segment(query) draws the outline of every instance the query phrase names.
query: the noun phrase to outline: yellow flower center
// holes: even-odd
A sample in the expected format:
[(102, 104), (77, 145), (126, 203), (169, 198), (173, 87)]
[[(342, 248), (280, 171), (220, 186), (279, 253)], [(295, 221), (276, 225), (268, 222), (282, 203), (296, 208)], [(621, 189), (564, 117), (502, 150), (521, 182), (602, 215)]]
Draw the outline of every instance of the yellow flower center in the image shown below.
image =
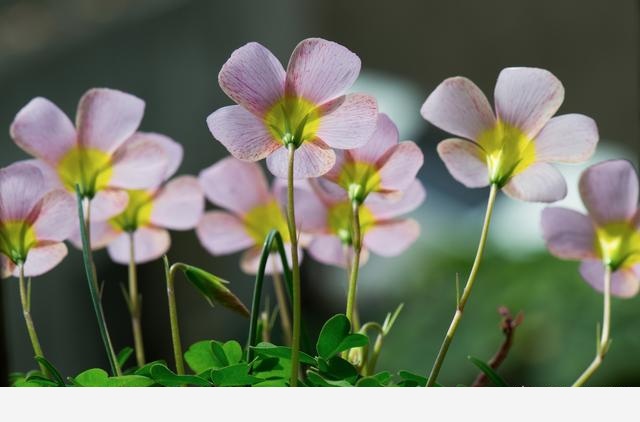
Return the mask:
[(278, 231), (282, 237), (285, 243), (290, 241), (289, 233), (287, 223), (280, 207), (276, 200), (269, 201), (269, 203), (257, 206), (252, 209), (245, 214), (243, 220), (246, 231), (256, 244), (262, 244), (269, 232), (274, 229)]
[(116, 228), (120, 230), (131, 232), (135, 231), (140, 227), (146, 226), (150, 223), (153, 205), (153, 196), (149, 192), (142, 190), (128, 190), (129, 199), (127, 207), (122, 213), (117, 216), (110, 219), (109, 222)]
[(596, 227), (596, 242), (595, 246), (599, 257), (614, 270), (623, 267), (630, 267), (640, 263), (640, 231), (634, 227), (631, 222), (617, 222), (607, 224), (601, 227)]
[(375, 165), (364, 162), (354, 161), (345, 163), (338, 177), (338, 184), (346, 190), (349, 194), (350, 199), (355, 200), (361, 203), (366, 197), (370, 193), (379, 189), (381, 181), (381, 177)]
[(536, 154), (534, 142), (519, 129), (499, 121), (495, 127), (482, 133), (478, 139), (478, 143), (484, 152), (486, 161), (489, 171), (489, 177), (491, 182), (496, 184), (501, 187), (505, 185), (512, 177), (523, 171), (528, 167), (535, 162)]
[(6, 221), (0, 223), (0, 253), (6, 255), (10, 260), (16, 264), (26, 261), (27, 255), (29, 251), (37, 242), (35, 231), (32, 226), (25, 221)]
[(285, 146), (291, 143), (298, 147), (306, 140), (314, 139), (319, 126), (320, 114), (315, 104), (301, 97), (283, 97), (272, 106), (267, 112), (264, 117), (264, 121), (266, 126), (274, 138), (281, 141)]
[[(331, 233), (339, 237), (344, 244), (351, 245), (352, 241), (352, 206), (350, 201), (344, 201), (336, 204), (329, 208), (328, 217), (328, 226)], [(375, 218), (372, 212), (365, 206), (360, 205), (359, 208), (360, 230), (362, 236), (363, 234), (375, 224)]]
[(111, 159), (110, 155), (97, 149), (78, 147), (74, 147), (63, 157), (58, 165), (57, 172), (63, 184), (67, 190), (74, 192), (76, 184), (80, 185), (81, 193), (88, 197), (93, 197), (95, 193), (107, 186), (111, 178), (112, 174)]

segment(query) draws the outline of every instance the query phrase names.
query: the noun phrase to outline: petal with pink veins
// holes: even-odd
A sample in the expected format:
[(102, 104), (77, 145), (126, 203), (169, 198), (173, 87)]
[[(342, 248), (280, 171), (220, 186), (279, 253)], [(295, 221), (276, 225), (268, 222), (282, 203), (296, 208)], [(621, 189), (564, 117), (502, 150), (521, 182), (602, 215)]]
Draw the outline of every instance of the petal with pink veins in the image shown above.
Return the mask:
[(166, 171), (164, 176), (164, 180), (167, 180), (175, 174), (179, 168), (182, 162), (184, 154), (182, 145), (166, 135), (156, 133), (142, 132), (136, 132), (126, 143), (134, 143), (139, 140), (146, 140), (160, 147), (164, 152), (167, 159)]
[(90, 200), (91, 211), (90, 215), (91, 221), (104, 221), (119, 214), (125, 210), (128, 204), (129, 198), (126, 191), (117, 189), (104, 189), (97, 192), (93, 199)]
[(321, 116), (318, 129), (316, 135), (325, 143), (333, 148), (342, 149), (351, 149), (361, 147), (365, 145), (375, 131), (378, 115), (377, 103), (374, 97), (362, 94), (348, 94), (344, 99), (343, 103), (334, 110), (327, 114)]
[(343, 268), (348, 267), (348, 257), (345, 253), (346, 250), (339, 238), (333, 235), (318, 235), (313, 237), (307, 249), (310, 256), (315, 260), (323, 264), (337, 266)]
[(153, 139), (149, 139), (143, 136), (135, 136), (118, 148), (115, 152), (112, 158), (112, 173), (108, 184), (112, 187), (127, 189), (145, 189), (157, 187), (164, 181), (167, 171), (167, 167), (169, 163), (169, 158), (166, 150)]
[(379, 170), (380, 179), (380, 190), (404, 190), (415, 180), (416, 176), (424, 161), (423, 153), (419, 147), (412, 141), (405, 141), (398, 144), (390, 150)]
[(497, 123), (490, 105), (486, 97), (478, 87), (470, 80), (464, 77), (453, 77), (445, 80), (428, 96), (420, 111), (424, 119), (439, 128), (454, 135), (472, 140), (476, 140), (482, 132), (492, 129)]
[(541, 202), (548, 203), (557, 201), (563, 199), (567, 193), (567, 188), (566, 183), (561, 173), (554, 167), (547, 163), (534, 163), (522, 172), (517, 174), (503, 187), (503, 191), (512, 198), (530, 202)]
[(33, 165), (28, 162), (17, 162), (7, 167), (0, 169), (0, 221), (19, 220), (25, 220), (31, 215), (32, 211), (46, 192), (47, 188), (44, 178), (38, 167)]
[(440, 142), (437, 147), (438, 154), (444, 163), (447, 169), (454, 179), (461, 183), (468, 188), (481, 188), (489, 185), (490, 181), (484, 152), (475, 143), (460, 139), (450, 138)]
[(590, 158), (593, 154), (599, 139), (598, 129), (594, 120), (586, 116), (578, 114), (569, 114), (551, 118), (535, 139), (535, 148), (536, 160), (546, 162), (551, 161), (555, 162), (576, 163), (585, 161)]
[(408, 188), (397, 198), (390, 199), (386, 196), (374, 193), (368, 196), (364, 206), (367, 207), (377, 220), (387, 220), (413, 211), (421, 205), (426, 198), (426, 191), (420, 180), (414, 180)]
[[(640, 289), (640, 265), (633, 268), (620, 269), (612, 273), (611, 284), (611, 294), (623, 298), (630, 298), (636, 295)], [(580, 272), (583, 278), (594, 288), (600, 292), (604, 292), (604, 272), (605, 274), (604, 264), (599, 260), (584, 260), (580, 266)]]
[[(171, 242), (170, 236), (167, 230), (149, 227), (143, 227), (136, 230), (133, 235), (134, 247), (134, 261), (139, 264), (150, 262), (160, 258), (169, 250)], [(130, 233), (123, 233), (108, 245), (108, 252), (112, 260), (117, 263), (125, 265), (129, 263), (130, 259)]]
[(266, 127), (264, 122), (240, 106), (235, 105), (220, 108), (210, 115), (207, 119), (207, 124), (210, 131), (215, 138), (236, 158), (247, 161), (257, 161), (264, 158), (282, 146), (281, 142), (276, 141)]
[(406, 219), (404, 220), (390, 221), (377, 224), (365, 233), (363, 239), (363, 243), (373, 252), (379, 255), (389, 257), (398, 255), (405, 251), (408, 247), (416, 241), (420, 233), (420, 226), (414, 219)]
[(637, 174), (632, 164), (625, 160), (609, 160), (594, 165), (585, 170), (581, 176), (579, 183), (580, 193), (585, 206), (594, 220), (601, 224), (606, 224), (610, 222), (618, 222), (630, 220), (635, 216), (638, 206), (638, 198), (639, 190)]
[(244, 225), (238, 217), (223, 211), (210, 211), (205, 214), (196, 228), (196, 233), (201, 243), (209, 253), (216, 256), (230, 254), (250, 247), (255, 245), (255, 241), (251, 238), (246, 230)]
[(72, 122), (56, 105), (47, 99), (37, 96), (19, 111), (10, 127), (11, 136), (18, 146), (28, 153), (45, 161), (55, 166), (68, 151), (76, 145), (76, 132)]
[(591, 219), (585, 215), (569, 209), (557, 207), (547, 207), (542, 212), (541, 221), (542, 233), (548, 249), (555, 256), (564, 259), (573, 259), (580, 260), (588, 258), (596, 258), (595, 245), (595, 232)]
[(94, 88), (85, 93), (80, 100), (76, 117), (76, 122), (79, 144), (87, 148), (93, 148), (108, 153), (115, 151), (126, 140), (133, 135), (139, 126), (143, 117), (145, 106), (144, 101), (130, 94), (116, 90), (104, 88)]
[[(66, 245), (64, 243), (50, 242), (44, 242), (43, 244), (37, 245), (29, 250), (24, 266), (24, 273), (25, 277), (33, 277), (41, 275), (51, 270), (59, 264), (66, 256), (68, 252)], [(14, 276), (19, 277), (19, 269), (17, 266), (14, 270)]]
[(37, 240), (43, 240), (60, 242), (66, 240), (77, 228), (73, 216), (77, 213), (75, 202), (71, 196), (67, 191), (59, 190), (54, 190), (45, 195), (40, 203), (37, 217), (33, 225)]
[(158, 193), (153, 201), (151, 217), (151, 223), (158, 226), (170, 229), (179, 230), (188, 230), (194, 228), (200, 220), (204, 211), (204, 196), (197, 178), (190, 176), (181, 176), (167, 183)]
[(544, 69), (520, 67), (518, 68), (506, 68), (500, 72), (495, 88), (494, 96), (497, 117), (502, 121), (521, 130), (530, 138), (535, 138), (543, 127), (556, 112), (564, 100), (564, 88), (559, 80), (551, 73)]
[[(336, 156), (334, 151), (320, 140), (304, 141), (301, 146), (296, 149), (294, 159), (294, 165), (293, 178), (298, 179), (311, 178), (318, 177), (328, 172), (333, 166), (335, 162)], [(271, 173), (277, 177), (283, 178), (287, 178), (288, 174), (288, 168), (289, 154), (288, 149), (283, 147), (278, 149), (267, 158), (267, 166)]]
[(353, 85), (359, 74), (361, 66), (361, 62), (358, 56), (345, 47), (334, 42), (318, 38), (311, 38), (301, 41), (295, 48), (290, 58), (286, 74), (286, 89), (287, 95), (302, 97), (316, 104), (321, 104), (342, 94)]
[[(120, 236), (124, 232), (120, 229), (118, 229), (108, 221), (92, 221), (90, 231), (90, 241), (92, 250), (98, 250), (104, 248)], [(68, 239), (72, 245), (78, 249), (82, 250), (82, 241), (77, 217), (74, 217), (75, 222), (78, 226), (71, 234)]]
[(398, 128), (390, 118), (385, 113), (379, 113), (376, 125), (376, 128), (368, 142), (364, 146), (350, 150), (349, 153), (355, 160), (375, 164), (392, 148), (398, 144), (399, 140), (399, 135)]

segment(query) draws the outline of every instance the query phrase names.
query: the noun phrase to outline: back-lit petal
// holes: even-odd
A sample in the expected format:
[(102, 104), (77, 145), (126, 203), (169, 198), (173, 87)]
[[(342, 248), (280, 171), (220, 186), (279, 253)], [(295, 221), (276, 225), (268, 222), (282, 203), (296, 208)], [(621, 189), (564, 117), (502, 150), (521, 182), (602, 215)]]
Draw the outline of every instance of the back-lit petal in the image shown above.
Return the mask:
[(239, 214), (247, 212), (257, 205), (267, 203), (271, 197), (266, 179), (259, 164), (240, 161), (232, 157), (226, 157), (201, 172), (198, 178), (205, 195), (213, 204)]
[(47, 99), (38, 96), (32, 100), (18, 112), (11, 126), (10, 131), (11, 136), (18, 146), (28, 153), (49, 163), (54, 166), (76, 143), (76, 132), (72, 122), (56, 105)]
[(156, 196), (153, 202), (151, 217), (152, 224), (166, 228), (177, 230), (186, 230), (194, 228), (197, 224), (202, 216), (204, 209), (204, 197), (202, 189), (197, 178), (190, 176), (181, 176), (167, 183)]
[(551, 73), (545, 69), (518, 67), (520, 68), (506, 68), (499, 74), (494, 93), (496, 113), (500, 120), (523, 131), (527, 135), (532, 138), (536, 136), (558, 109), (564, 100), (564, 88), (561, 82)]
[[(261, 245), (250, 248), (242, 254), (240, 262), (240, 267), (243, 272), (253, 275), (257, 273), (259, 269), (262, 252), (262, 246)], [(282, 265), (280, 255), (276, 253), (272, 253), (266, 264), (265, 270), (265, 274), (282, 273)], [(289, 244), (285, 244), (284, 247), (288, 265), (291, 266), (291, 248)], [(300, 247), (298, 251), (299, 262), (301, 262), (303, 257), (303, 252)]]
[(237, 217), (229, 213), (221, 211), (210, 211), (205, 214), (197, 226), (196, 231), (198, 238), (207, 251), (213, 255), (224, 255), (233, 253), (253, 246), (255, 243), (247, 231), (242, 221)]
[[(171, 242), (169, 232), (163, 229), (147, 227), (143, 227), (136, 230), (133, 235), (134, 245), (134, 261), (139, 264), (150, 262), (158, 259), (164, 255), (169, 249)], [(129, 263), (130, 259), (130, 233), (123, 233), (108, 245), (108, 251), (109, 255), (114, 262), (125, 265)]]
[(380, 190), (401, 190), (405, 189), (412, 183), (423, 164), (424, 160), (423, 154), (420, 148), (412, 141), (405, 141), (396, 145), (390, 150), (379, 171), (380, 179)]
[[(91, 249), (94, 250), (102, 249), (108, 245), (121, 235), (123, 231), (107, 221), (91, 221), (90, 236)], [(82, 250), (82, 242), (79, 225), (77, 217), (75, 217), (74, 222), (77, 226), (68, 239), (72, 245), (78, 249)]]
[(569, 114), (551, 118), (535, 139), (535, 152), (537, 161), (548, 161), (572, 163), (576, 163), (585, 161), (593, 155), (599, 138), (598, 129), (594, 120), (586, 116), (578, 114)]
[(347, 250), (338, 237), (331, 235), (318, 235), (313, 237), (307, 249), (310, 256), (317, 261), (324, 264), (336, 266), (343, 268), (348, 267), (349, 258), (345, 252)]
[(344, 97), (344, 100), (340, 106), (328, 114), (321, 116), (319, 126), (316, 135), (324, 142), (331, 147), (341, 149), (350, 149), (364, 146), (368, 142), (375, 130), (378, 116), (378, 112), (377, 103), (374, 97), (362, 94), (349, 94)]
[(0, 169), (0, 221), (17, 220), (26, 220), (46, 192), (47, 188), (44, 178), (38, 167), (33, 165), (28, 162), (18, 162), (4, 168)]
[(94, 88), (85, 93), (79, 102), (76, 120), (79, 141), (82, 146), (99, 150), (107, 153), (115, 151), (125, 140), (132, 136), (139, 126), (144, 114), (145, 102), (130, 94), (116, 90), (103, 88)]
[(365, 205), (377, 220), (386, 220), (406, 214), (415, 210), (423, 203), (426, 198), (426, 191), (420, 180), (414, 179), (410, 186), (396, 198), (389, 198), (385, 196), (374, 193), (370, 195), (365, 202)]
[(112, 173), (108, 184), (112, 187), (128, 189), (145, 189), (157, 187), (164, 181), (167, 173), (167, 168), (170, 161), (166, 150), (153, 139), (149, 139), (143, 136), (135, 136), (129, 140), (119, 148), (115, 152), (112, 159)]
[(361, 161), (373, 164), (377, 163), (387, 152), (399, 142), (399, 134), (397, 126), (393, 122), (387, 115), (379, 112), (375, 130), (365, 145), (361, 147), (350, 150), (349, 153), (354, 160)]
[(638, 206), (638, 176), (632, 164), (625, 160), (610, 160), (593, 165), (583, 172), (579, 182), (580, 193), (585, 206), (594, 220), (601, 224), (605, 224), (609, 222), (619, 222), (629, 220), (635, 216)]
[(300, 96), (315, 103), (319, 104), (343, 94), (347, 89), (351, 87), (359, 75), (361, 64), (359, 57), (345, 47), (334, 42), (318, 38), (310, 38), (302, 41), (297, 45), (293, 52), (288, 65), (286, 77), (286, 91), (288, 95)]
[[(635, 296), (640, 289), (640, 283), (639, 279), (640, 269), (640, 265), (633, 268), (620, 269), (612, 273), (611, 284), (611, 294), (623, 298), (629, 298)], [(604, 275), (605, 271), (603, 262), (599, 260), (584, 260), (580, 266), (580, 272), (583, 278), (594, 288), (600, 292), (604, 292)]]
[(597, 258), (595, 250), (595, 243), (596, 241), (594, 228), (591, 219), (585, 215), (569, 209), (557, 207), (549, 207), (542, 211), (541, 221), (542, 233), (548, 249), (555, 256), (564, 259), (574, 259), (579, 260), (587, 258)]
[(182, 145), (171, 138), (163, 134), (146, 132), (136, 132), (130, 139), (126, 141), (128, 143), (135, 143), (140, 140), (145, 140), (158, 146), (164, 151), (167, 159), (166, 171), (164, 176), (164, 180), (167, 180), (175, 174), (179, 168), (182, 162), (184, 153)]
[(522, 172), (512, 177), (503, 190), (507, 195), (515, 199), (531, 202), (543, 202), (548, 203), (557, 201), (563, 199), (567, 193), (567, 188), (566, 183), (562, 175), (556, 168), (549, 164), (545, 163), (535, 163)]
[(39, 205), (39, 212), (33, 226), (37, 240), (55, 241), (60, 242), (66, 240), (76, 229), (76, 218), (73, 217), (76, 213), (76, 206), (72, 196), (67, 191), (59, 190), (55, 190), (46, 194)]
[(97, 192), (93, 199), (90, 200), (91, 211), (90, 215), (91, 221), (104, 221), (119, 214), (126, 209), (128, 202), (128, 195), (126, 191), (117, 189), (105, 189)]
[[(305, 141), (295, 152), (293, 177), (298, 179), (318, 177), (328, 172), (334, 165), (336, 156), (334, 151), (325, 144), (317, 139), (313, 141)], [(267, 166), (271, 173), (277, 177), (283, 178), (287, 178), (288, 174), (289, 153), (287, 148), (281, 147), (267, 157)]]
[(444, 80), (427, 98), (421, 109), (421, 114), (428, 122), (449, 133), (469, 139), (474, 140), (483, 132), (495, 126), (495, 118), (490, 105), (486, 97), (478, 87), (469, 79), (462, 77), (455, 77)]
[[(37, 246), (30, 249), (24, 265), (24, 275), (27, 277), (33, 277), (41, 275), (51, 270), (61, 262), (66, 256), (68, 252), (67, 248), (64, 243), (51, 243), (47, 242), (41, 245)], [(19, 277), (19, 269), (17, 266), (14, 270), (14, 276)]]
[(489, 185), (489, 172), (483, 152), (475, 143), (460, 139), (452, 138), (441, 141), (438, 145), (437, 150), (439, 155), (450, 173), (457, 181), (470, 188), (477, 188), (484, 187)]
[(420, 234), (420, 226), (414, 219), (407, 219), (405, 220), (389, 221), (376, 225), (364, 234), (363, 242), (373, 253), (383, 256), (396, 256), (402, 253), (412, 244), (416, 241)]

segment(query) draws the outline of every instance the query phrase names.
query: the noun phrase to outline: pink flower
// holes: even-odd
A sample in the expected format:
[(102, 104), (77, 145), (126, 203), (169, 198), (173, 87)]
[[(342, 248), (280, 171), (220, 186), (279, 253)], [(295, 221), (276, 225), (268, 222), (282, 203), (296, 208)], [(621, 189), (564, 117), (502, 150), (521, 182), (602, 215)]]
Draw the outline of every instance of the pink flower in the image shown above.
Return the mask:
[[(211, 211), (206, 213), (196, 229), (198, 237), (203, 246), (214, 256), (231, 254), (242, 250), (246, 250), (241, 259), (241, 269), (248, 274), (255, 274), (258, 269), (262, 246), (267, 235), (273, 229), (278, 230), (285, 244), (290, 244), (288, 227), (281, 205), (274, 194), (269, 188), (266, 178), (258, 164), (240, 161), (232, 157), (228, 157), (202, 171), (199, 178), (206, 197), (214, 204), (226, 211)], [(267, 267), (266, 273), (281, 272), (282, 268), (279, 259), (275, 259), (275, 253)], [(290, 248), (284, 247), (288, 254)]]
[[(316, 260), (322, 263), (343, 267), (348, 265), (352, 234), (351, 221), (351, 201), (344, 192), (330, 191), (325, 190), (317, 183), (313, 181), (296, 184), (296, 195), (300, 200), (295, 213), (301, 215), (302, 229), (312, 237), (307, 249), (310, 255)], [(400, 255), (417, 239), (420, 233), (420, 228), (416, 220), (397, 217), (415, 210), (426, 198), (426, 191), (418, 180), (414, 179), (402, 196), (395, 201), (390, 201), (381, 195), (373, 194), (359, 207), (361, 230), (363, 238), (360, 264), (362, 265), (368, 260), (369, 250), (379, 255), (388, 257)]]
[(293, 143), (297, 149), (294, 172), (296, 178), (316, 177), (329, 171), (335, 162), (335, 154), (332, 148), (349, 149), (361, 146), (368, 140), (375, 127), (377, 108), (375, 99), (370, 96), (359, 94), (345, 94), (357, 78), (361, 67), (360, 59), (353, 53), (339, 44), (318, 38), (312, 38), (301, 41), (293, 52), (286, 71), (269, 50), (257, 43), (250, 43), (236, 50), (224, 65), (219, 74), (219, 83), (224, 92), (239, 105), (220, 108), (208, 117), (207, 122), (212, 135), (223, 144), (234, 157), (246, 161), (256, 161), (266, 158), (269, 170), (278, 177), (286, 177), (288, 156), (286, 145)]
[(421, 109), (422, 116), (432, 124), (463, 139), (453, 138), (442, 141), (438, 146), (439, 155), (454, 178), (467, 187), (474, 188), (495, 184), (511, 197), (527, 201), (553, 202), (566, 196), (566, 184), (561, 174), (550, 162), (571, 163), (583, 162), (593, 154), (599, 137), (595, 122), (589, 117), (578, 114), (570, 114), (552, 117), (564, 100), (564, 89), (560, 81), (547, 70), (533, 68), (506, 68), (499, 74), (494, 95), (496, 115), (492, 110), (486, 97), (474, 83), (463, 77), (450, 78), (441, 83), (427, 99)]
[[(106, 221), (95, 221), (91, 223), (92, 250), (107, 246), (109, 255), (114, 262), (128, 265), (130, 258), (130, 236), (133, 235), (135, 263), (145, 263), (158, 259), (169, 250), (171, 242), (168, 230), (189, 230), (195, 228), (204, 211), (204, 197), (197, 178), (190, 176), (179, 176), (162, 185), (146, 189), (126, 190), (129, 200), (126, 208), (119, 214)], [(155, 148), (161, 149), (170, 160), (163, 176), (168, 181), (177, 171), (182, 161), (183, 153), (182, 146), (166, 136), (153, 133), (137, 133), (134, 137), (139, 137)], [(70, 240), (78, 247), (82, 247), (78, 231)]]
[(41, 168), (47, 180), (54, 186), (64, 188), (75, 196), (75, 185), (79, 184), (83, 195), (91, 200), (91, 219), (103, 220), (119, 213), (127, 206), (127, 194), (120, 189), (144, 189), (158, 184), (164, 175), (167, 161), (163, 151), (142, 137), (133, 136), (143, 118), (144, 102), (135, 96), (111, 89), (90, 89), (80, 100), (76, 117), (76, 127), (58, 107), (47, 99), (39, 97), (32, 100), (18, 112), (11, 126), (10, 133), (17, 145), (41, 161)]
[(413, 141), (404, 141), (399, 143), (398, 129), (390, 118), (384, 114), (380, 114), (377, 121), (377, 127), (370, 140), (364, 146), (346, 151), (342, 151), (337, 154), (338, 159), (333, 168), (324, 177), (337, 184), (349, 193), (349, 197), (362, 203), (370, 193), (375, 192), (389, 196), (393, 195), (397, 196), (413, 182), (424, 161), (420, 148)]
[(632, 164), (624, 160), (610, 160), (591, 166), (582, 174), (579, 184), (581, 197), (588, 211), (587, 215), (561, 207), (549, 207), (542, 212), (542, 230), (548, 248), (552, 254), (560, 258), (581, 261), (580, 271), (584, 279), (598, 291), (603, 291), (605, 266), (610, 266), (613, 272), (611, 282), (611, 294), (623, 297), (631, 297), (637, 294), (640, 287), (640, 213), (638, 207), (638, 178)]
[(0, 274), (2, 278), (20, 275), (17, 266), (24, 264), (24, 272), (26, 277), (37, 276), (49, 271), (61, 262), (67, 254), (67, 249), (63, 242), (69, 235), (74, 227), (69, 215), (75, 212), (75, 204), (72, 198), (61, 190), (49, 190), (43, 175), (38, 167), (26, 162), (19, 162), (0, 170)]

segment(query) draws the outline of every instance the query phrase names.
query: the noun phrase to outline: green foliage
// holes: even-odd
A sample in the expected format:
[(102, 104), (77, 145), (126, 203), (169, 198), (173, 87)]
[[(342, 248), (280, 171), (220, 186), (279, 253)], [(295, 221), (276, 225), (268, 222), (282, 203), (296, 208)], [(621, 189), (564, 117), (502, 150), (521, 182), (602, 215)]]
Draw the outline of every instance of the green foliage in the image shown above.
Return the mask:
[(196, 373), (201, 373), (213, 369), (217, 369), (241, 362), (242, 358), (242, 349), (239, 343), (234, 340), (223, 343), (213, 340), (206, 340), (192, 344), (184, 355), (185, 360), (190, 368)]
[(132, 355), (134, 351), (134, 349), (130, 347), (125, 347), (118, 353), (116, 358), (118, 364), (120, 368), (123, 368), (124, 366)]
[(181, 267), (186, 277), (191, 283), (205, 298), (212, 306), (216, 303), (234, 311), (246, 317), (249, 317), (249, 312), (244, 304), (225, 286), (228, 282), (208, 272), (196, 267), (188, 265), (182, 265)]
[(317, 342), (316, 349), (319, 356), (325, 359), (329, 359), (339, 353), (352, 348), (364, 346), (368, 344), (368, 337), (362, 334), (356, 334), (350, 333), (351, 329), (351, 325), (347, 317), (342, 314), (337, 314), (328, 320), (324, 325), (321, 331)]
[(164, 364), (154, 364), (150, 369), (151, 378), (159, 385), (171, 387), (176, 387), (189, 385), (203, 387), (211, 386), (211, 383), (207, 380), (201, 377), (193, 375), (178, 375), (173, 372)]
[(89, 387), (146, 387), (155, 384), (154, 380), (144, 376), (138, 375), (126, 375), (113, 377), (109, 377), (107, 372), (99, 368), (94, 368), (83, 372), (74, 378), (70, 377), (69, 380), (74, 386)]
[[(264, 357), (274, 357), (289, 360), (291, 359), (291, 348), (283, 346), (277, 346), (267, 342), (263, 342), (252, 348), (257, 356)], [(315, 359), (309, 355), (303, 352), (300, 352), (300, 362), (307, 365), (316, 365), (317, 363)]]
[(504, 379), (494, 371), (491, 367), (481, 360), (472, 356), (468, 356), (468, 359), (482, 371), (496, 387), (504, 387), (509, 386)]

